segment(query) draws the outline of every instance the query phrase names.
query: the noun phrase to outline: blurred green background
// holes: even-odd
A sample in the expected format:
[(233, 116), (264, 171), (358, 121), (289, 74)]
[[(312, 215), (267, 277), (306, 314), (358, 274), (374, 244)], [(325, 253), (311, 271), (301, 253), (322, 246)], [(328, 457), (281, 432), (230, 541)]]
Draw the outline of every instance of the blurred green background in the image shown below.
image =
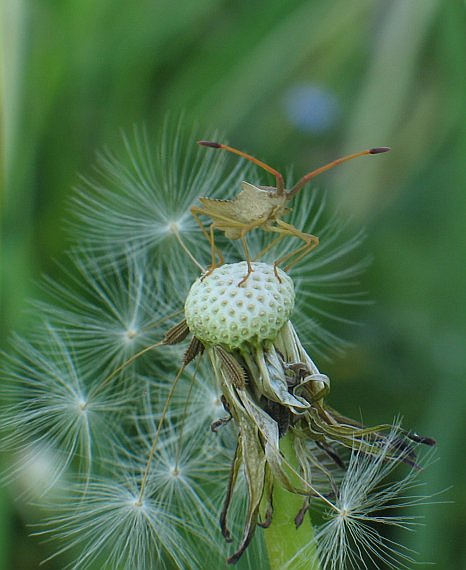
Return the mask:
[[(133, 2), (118, 0), (4, 0), (2, 7), (2, 146), (4, 175), (2, 273), (2, 332), (28, 327), (24, 311), (28, 298), (37, 293), (34, 281), (43, 272), (54, 273), (53, 261), (64, 250), (66, 201), (80, 173), (90, 172), (96, 150), (119, 140), (121, 130), (130, 130), (133, 124), (145, 124), (149, 131), (159, 129), (167, 111), (183, 112), (208, 132), (217, 129), (227, 135), (230, 144), (251, 152), (279, 169), (292, 164), (299, 175), (344, 153), (386, 144), (394, 149), (382, 159), (361, 159), (319, 179), (333, 205), (356, 230), (365, 226), (368, 236), (363, 249), (375, 257), (362, 283), (376, 303), (359, 309), (362, 326), (352, 329), (353, 348), (343, 357), (324, 365), (333, 382), (332, 403), (348, 414), (378, 423), (402, 414), (405, 424), (438, 439), (437, 461), (423, 474), (425, 493), (447, 490), (440, 497), (446, 503), (423, 508), (427, 523), (409, 536), (409, 546), (420, 552), (419, 560), (435, 562), (440, 569), (466, 568), (465, 532), (466, 522), (465, 450), (466, 358), (466, 9), (463, 0), (141, 0)], [(0, 568), (34, 569), (50, 553), (49, 546), (25, 535), (32, 515), (18, 512), (8, 492), (2, 489), (0, 521)]]

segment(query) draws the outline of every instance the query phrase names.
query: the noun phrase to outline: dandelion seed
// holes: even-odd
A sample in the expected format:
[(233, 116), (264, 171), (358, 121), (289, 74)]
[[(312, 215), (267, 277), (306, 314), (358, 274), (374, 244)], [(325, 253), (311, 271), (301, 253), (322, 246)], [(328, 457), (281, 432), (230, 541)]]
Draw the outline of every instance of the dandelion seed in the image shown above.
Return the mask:
[(336, 497), (331, 506), (326, 508), (323, 515), (327, 521), (319, 529), (315, 537), (321, 563), (324, 568), (335, 570), (345, 568), (391, 568), (396, 569), (413, 567), (415, 553), (397, 542), (382, 534), (381, 527), (385, 526), (409, 529), (420, 523), (411, 513), (406, 513), (407, 508), (426, 502), (427, 498), (414, 492), (420, 470), (412, 466), (402, 478), (394, 480), (391, 476), (405, 458), (409, 460), (414, 444), (395, 458), (392, 450), (401, 443), (398, 429), (394, 429), (388, 436), (376, 455), (364, 453), (360, 448), (353, 449)]
[(76, 252), (71, 256), (72, 268), (62, 271), (65, 277), (58, 282), (46, 278), (44, 288), (54, 303), (35, 302), (36, 306), (61, 334), (65, 334), (71, 339), (74, 349), (82, 359), (88, 361), (91, 368), (105, 363), (114, 368), (144, 348), (161, 340), (167, 328), (172, 325), (182, 306), (173, 293), (166, 290), (159, 280), (148, 259), (128, 252), (126, 256), (119, 259), (108, 259), (104, 266), (94, 257)]
[[(121, 475), (121, 479), (116, 475), (110, 479), (94, 480), (83, 485), (79, 483), (67, 488), (67, 502), (62, 505), (51, 505), (59, 512), (47, 522), (47, 530), (36, 534), (47, 534), (57, 542), (67, 542), (52, 558), (65, 553), (71, 549), (76, 549), (80, 553), (74, 563), (70, 564), (70, 568), (85, 569), (97, 563), (102, 570), (113, 570), (118, 567), (124, 570), (143, 570), (151, 568), (202, 568), (193, 546), (193, 540), (202, 540), (201, 529), (190, 523), (180, 514), (171, 512), (148, 486), (142, 498), (137, 479), (126, 474)], [(208, 548), (208, 540), (204, 540), (204, 545)]]
[(93, 396), (93, 388), (96, 384), (95, 371), (90, 372), (80, 367), (75, 358), (72, 347), (51, 326), (43, 328), (46, 338), (40, 343), (33, 344), (17, 337), (15, 344), (16, 356), (10, 356), (5, 360), (3, 380), (0, 386), (0, 394), (4, 402), (0, 416), (0, 427), (3, 447), (17, 452), (24, 450), (18, 461), (7, 473), (7, 478), (12, 478), (23, 470), (27, 470), (35, 460), (38, 445), (50, 447), (54, 452), (56, 460), (49, 482), (51, 488), (74, 459), (83, 464), (88, 473), (95, 454), (111, 445), (121, 434), (120, 416), (122, 411), (128, 407), (130, 401), (126, 394), (118, 394), (107, 387)]
[[(216, 526), (218, 514), (215, 510), (210, 496), (217, 496), (228, 478), (229, 462), (225, 453), (219, 453), (212, 434), (205, 424), (196, 432), (191, 429), (188, 435), (183, 433), (183, 426), (178, 427), (168, 424), (162, 432), (155, 456), (152, 462), (149, 477), (154, 492), (165, 505), (169, 505), (172, 512), (184, 513), (186, 520), (190, 520), (203, 527), (208, 536)], [(139, 459), (141, 463), (141, 472), (145, 466), (142, 461), (146, 459), (151, 448), (153, 432), (148, 432), (138, 446), (133, 444), (132, 448), (141, 450), (131, 458), (133, 466)]]
[[(195, 143), (196, 136), (183, 128), (181, 119), (175, 128), (167, 122), (154, 151), (150, 144), (145, 130), (135, 128), (132, 138), (123, 136), (126, 154), (116, 155), (108, 151), (98, 157), (98, 175), (96, 179), (85, 179), (73, 202), (73, 233), (79, 244), (85, 244), (101, 257), (106, 257), (111, 251), (113, 255), (124, 254), (129, 246), (134, 251), (158, 256), (157, 264), (165, 269), (165, 277), (169, 279), (174, 267), (181, 269), (187, 265), (186, 251), (193, 251), (208, 258), (208, 244), (198, 239), (198, 229), (189, 209), (199, 195), (215, 195), (224, 196), (245, 169), (240, 163), (230, 173), (225, 170), (222, 157), (205, 154)], [(192, 263), (193, 278), (197, 268)]]

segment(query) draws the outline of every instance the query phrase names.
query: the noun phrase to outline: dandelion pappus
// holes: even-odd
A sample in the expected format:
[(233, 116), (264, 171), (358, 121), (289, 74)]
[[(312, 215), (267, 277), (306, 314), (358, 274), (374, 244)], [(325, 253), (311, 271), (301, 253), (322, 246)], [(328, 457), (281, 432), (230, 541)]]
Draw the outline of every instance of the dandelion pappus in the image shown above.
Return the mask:
[[(286, 236), (295, 237), (302, 240), (304, 244), (278, 258), (274, 263), (275, 268), (283, 263), (287, 263), (284, 269), (288, 271), (319, 244), (319, 237), (304, 232), (280, 218), (290, 212), (288, 204), (305, 185), (314, 177), (342, 163), (364, 155), (379, 154), (389, 151), (390, 147), (376, 147), (342, 157), (310, 172), (303, 176), (290, 190), (286, 190), (282, 174), (262, 161), (242, 151), (221, 143), (206, 141), (197, 141), (202, 146), (225, 150), (243, 157), (276, 177), (276, 187), (268, 186), (256, 186), (245, 181), (241, 182), (241, 191), (231, 200), (218, 199), (203, 197), (199, 199), (202, 206), (192, 206), (191, 212), (211, 246), (211, 264), (207, 275), (224, 262), (222, 254), (215, 243), (214, 229), (223, 231), (226, 237), (233, 240), (241, 240), (248, 268), (248, 272), (238, 285), (244, 284), (253, 270), (245, 235), (259, 226), (265, 231), (279, 234), (255, 256), (254, 260), (259, 259)], [(200, 217), (202, 215), (209, 217), (212, 221), (208, 231)], [(275, 274), (278, 280), (278, 274), (275, 269)]]

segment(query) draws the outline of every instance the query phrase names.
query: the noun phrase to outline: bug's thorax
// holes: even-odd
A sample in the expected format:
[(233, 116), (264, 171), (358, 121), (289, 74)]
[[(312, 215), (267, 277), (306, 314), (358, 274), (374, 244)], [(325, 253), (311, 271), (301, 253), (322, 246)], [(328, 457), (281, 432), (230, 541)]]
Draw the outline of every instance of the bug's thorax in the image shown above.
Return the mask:
[(234, 200), (236, 204), (238, 215), (246, 222), (275, 219), (281, 216), (287, 210), (286, 205), (287, 198), (286, 194), (278, 194), (277, 189), (269, 186), (256, 186), (247, 182), (242, 182), (240, 193), (236, 196)]

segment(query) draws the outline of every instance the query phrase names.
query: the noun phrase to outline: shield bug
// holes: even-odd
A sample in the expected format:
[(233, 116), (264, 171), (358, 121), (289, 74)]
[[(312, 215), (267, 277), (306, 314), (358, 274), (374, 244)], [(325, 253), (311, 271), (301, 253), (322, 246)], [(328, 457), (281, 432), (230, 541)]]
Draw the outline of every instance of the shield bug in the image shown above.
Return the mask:
[[(377, 147), (344, 156), (312, 171), (303, 176), (290, 190), (286, 190), (282, 174), (262, 161), (240, 150), (221, 143), (206, 141), (198, 141), (199, 145), (217, 149), (222, 149), (245, 158), (275, 176), (276, 180), (276, 187), (266, 186), (257, 186), (244, 181), (241, 184), (241, 191), (231, 200), (200, 197), (201, 206), (192, 206), (191, 211), (204, 235), (210, 241), (212, 261), (208, 273), (223, 263), (223, 255), (216, 245), (214, 233), (216, 229), (224, 232), (226, 237), (233, 240), (241, 240), (248, 269), (247, 273), (238, 285), (242, 285), (247, 280), (253, 269), (245, 235), (255, 228), (261, 228), (265, 231), (279, 234), (256, 255), (254, 259), (259, 259), (268, 251), (286, 236), (295, 237), (302, 240), (304, 244), (280, 257), (274, 263), (275, 267), (285, 263), (286, 272), (319, 244), (319, 237), (301, 231), (293, 225), (282, 220), (282, 216), (286, 215), (290, 210), (288, 204), (309, 181), (318, 175), (342, 163), (364, 155), (380, 154), (389, 151), (390, 147)], [(207, 216), (212, 220), (208, 230), (199, 216)]]

